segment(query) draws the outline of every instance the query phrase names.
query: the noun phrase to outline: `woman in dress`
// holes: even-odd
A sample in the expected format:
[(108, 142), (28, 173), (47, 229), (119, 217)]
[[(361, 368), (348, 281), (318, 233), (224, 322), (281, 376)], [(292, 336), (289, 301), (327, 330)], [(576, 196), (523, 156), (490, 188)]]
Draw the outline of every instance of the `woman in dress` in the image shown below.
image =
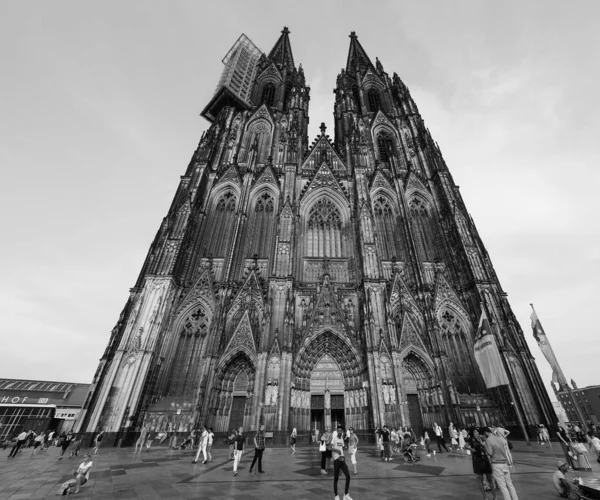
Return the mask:
[(350, 426), (349, 432), (350, 430), (350, 436), (348, 440), (348, 449), (350, 454), (351, 462), (353, 466), (353, 474), (357, 476), (357, 466), (356, 457), (357, 447), (359, 440), (355, 433), (354, 428)]
[(504, 439), (504, 449), (507, 459), (507, 465), (513, 468), (514, 464), (510, 450), (510, 447), (508, 441), (508, 437), (511, 432), (505, 429), (497, 422), (493, 430), (493, 434)]
[(465, 449), (466, 441), (466, 439), (468, 436), (467, 430), (463, 428), (459, 428), (458, 433), (458, 441), (459, 449), (461, 450)]
[(293, 428), (290, 438), (290, 446), (292, 450), (292, 454), (295, 454), (296, 452), (297, 431), (297, 429), (295, 428)]
[(453, 450), (457, 448), (458, 446), (458, 434), (452, 422), (450, 422), (449, 427), (449, 435), (451, 439), (451, 446)]
[(494, 488), (494, 482), (492, 474), (492, 468), (491, 463), (486, 453), (485, 448), (477, 428), (473, 428), (466, 444), (467, 449), (471, 451), (473, 470), (478, 480), (480, 487), (483, 499), (487, 500), (485, 480), (491, 489), (492, 495), (492, 499), (496, 500), (496, 491)]

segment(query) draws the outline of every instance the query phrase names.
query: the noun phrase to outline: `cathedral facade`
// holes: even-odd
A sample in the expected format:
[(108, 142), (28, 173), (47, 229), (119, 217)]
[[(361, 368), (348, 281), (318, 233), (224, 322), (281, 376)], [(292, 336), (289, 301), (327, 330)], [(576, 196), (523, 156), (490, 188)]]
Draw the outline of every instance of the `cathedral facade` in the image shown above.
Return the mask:
[[(310, 92), (301, 66), (296, 67), (286, 27), (268, 55), (260, 51), (243, 34), (223, 61), (226, 67), (216, 92), (202, 114), (210, 123), (188, 165), (98, 367), (79, 428), (90, 433), (102, 428), (113, 438), (125, 438), (145, 423), (154, 429), (185, 433), (204, 423), (220, 434), (238, 426), (255, 430), (261, 422), (283, 440), (294, 427), (302, 434), (339, 423), (366, 432), (384, 424), (413, 427), (418, 433), (435, 422), (484, 425), (498, 420), (509, 426), (555, 423), (556, 417), (520, 327), (510, 307), (485, 248), (438, 147), (425, 125), (411, 94), (397, 74), (389, 75), (377, 59), (374, 64), (352, 32), (346, 66), (339, 75), (335, 87), (333, 140), (322, 123), (319, 136), (309, 143), (308, 132)], [(511, 385), (487, 390), (474, 359), (473, 344), (482, 307), (491, 321)]]

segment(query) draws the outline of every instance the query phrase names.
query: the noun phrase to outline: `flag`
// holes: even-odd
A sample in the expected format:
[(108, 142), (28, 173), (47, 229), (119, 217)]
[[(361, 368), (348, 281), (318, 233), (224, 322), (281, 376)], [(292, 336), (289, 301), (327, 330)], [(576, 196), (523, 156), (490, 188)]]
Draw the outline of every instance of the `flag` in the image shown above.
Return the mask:
[(488, 389), (502, 385), (508, 385), (509, 381), (503, 365), (500, 353), (497, 346), (495, 338), (492, 332), (488, 318), (483, 310), (481, 316), (474, 346), (474, 356), (482, 375)]
[(537, 342), (540, 349), (550, 365), (552, 369), (552, 379), (553, 383), (557, 383), (560, 385), (567, 385), (566, 379), (559, 365), (556, 357), (551, 346), (550, 345), (539, 319), (532, 305), (531, 324), (533, 332), (533, 335)]

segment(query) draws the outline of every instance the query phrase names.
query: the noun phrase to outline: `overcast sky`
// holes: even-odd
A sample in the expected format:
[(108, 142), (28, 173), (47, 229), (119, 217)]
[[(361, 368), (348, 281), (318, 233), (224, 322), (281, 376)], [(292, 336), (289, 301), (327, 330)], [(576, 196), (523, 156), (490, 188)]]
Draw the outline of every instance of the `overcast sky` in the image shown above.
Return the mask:
[(582, 385), (599, 384), (597, 327), (600, 245), (599, 213), (600, 63), (600, 2), (398, 2), (304, 2), (197, 2), (103, 1), (3, 2), (0, 20), (0, 216), (2, 224), (0, 271), (0, 377), (89, 382), (141, 267), (144, 257), (207, 122), (198, 115), (214, 92), (222, 68), (221, 59), (242, 32), (268, 53), (284, 25), (289, 26), (295, 64), (302, 63), (311, 89), (311, 142), (324, 120), (333, 136), (333, 90), (338, 72), (346, 63), (350, 31), (355, 30), (371, 59), (378, 56), (390, 76), (395, 70), (410, 88), (426, 124), (438, 142), (486, 246), (546, 382), (551, 371), (531, 335), (529, 302), (533, 302), (567, 376)]

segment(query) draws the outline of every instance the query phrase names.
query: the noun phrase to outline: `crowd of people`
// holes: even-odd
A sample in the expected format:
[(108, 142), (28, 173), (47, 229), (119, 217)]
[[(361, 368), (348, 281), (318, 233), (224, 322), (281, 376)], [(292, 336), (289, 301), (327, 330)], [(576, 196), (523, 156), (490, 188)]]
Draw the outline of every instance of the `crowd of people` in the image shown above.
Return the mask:
[[(433, 454), (447, 452), (465, 453), (471, 456), (473, 471), (476, 476), (483, 499), (487, 500), (487, 491), (491, 492), (492, 499), (496, 500), (498, 489), (505, 500), (519, 500), (511, 476), (511, 470), (514, 465), (511, 451), (510, 432), (498, 424), (492, 427), (467, 428), (450, 423), (446, 431), (436, 423), (419, 437), (412, 428), (406, 427), (401, 428), (384, 426), (375, 430), (375, 440), (380, 460), (391, 462), (396, 454), (405, 461), (418, 462), (420, 449), (429, 457)], [(578, 479), (571, 479), (566, 475), (569, 470), (592, 470), (585, 454), (590, 453), (600, 462), (600, 431), (592, 424), (585, 433), (577, 424), (568, 426), (560, 425), (556, 434), (565, 454), (565, 460), (560, 460), (552, 479), (554, 486), (561, 497), (576, 500), (583, 499)], [(351, 462), (353, 475), (358, 475), (357, 453), (360, 440), (352, 427), (345, 430), (340, 424), (334, 432), (328, 426), (322, 434), (317, 430), (311, 433), (311, 442), (319, 445), (321, 475), (328, 475), (333, 469), (333, 485), (335, 500), (340, 500), (338, 485), (340, 474), (345, 476), (343, 500), (352, 500), (349, 494), (351, 476), (346, 457)], [(32, 449), (31, 455), (48, 450), (51, 445), (60, 448), (59, 461), (70, 448), (69, 459), (80, 454), (82, 437), (72, 432), (44, 431), (38, 434), (31, 430), (20, 432), (7, 458), (13, 458), (25, 449)], [(230, 431), (227, 437), (229, 448), (229, 460), (233, 461), (233, 476), (237, 476), (246, 443), (251, 440), (254, 446), (254, 455), (248, 471), (252, 474), (256, 465), (259, 474), (264, 473), (263, 464), (266, 437), (264, 424), (247, 437), (242, 427)], [(197, 464), (202, 454), (203, 464), (212, 462), (212, 447), (215, 437), (212, 427), (203, 426), (193, 431), (177, 446), (177, 439), (174, 435), (168, 446), (177, 449), (198, 450), (192, 463)], [(72, 472), (75, 478), (63, 484), (62, 488), (76, 494), (80, 487), (88, 481), (92, 465), (91, 454), (97, 453), (102, 443), (104, 431), (100, 430), (95, 436), (93, 447), (79, 467)], [(133, 453), (149, 452), (154, 441), (162, 443), (169, 437), (166, 432), (160, 432), (143, 425), (135, 445)], [(541, 423), (537, 428), (537, 443), (542, 446), (551, 446), (550, 431)], [(294, 427), (288, 439), (292, 455), (296, 454), (297, 431)], [(432, 447), (431, 436), (435, 439), (437, 450)], [(450, 439), (450, 445), (446, 444), (445, 435)]]

